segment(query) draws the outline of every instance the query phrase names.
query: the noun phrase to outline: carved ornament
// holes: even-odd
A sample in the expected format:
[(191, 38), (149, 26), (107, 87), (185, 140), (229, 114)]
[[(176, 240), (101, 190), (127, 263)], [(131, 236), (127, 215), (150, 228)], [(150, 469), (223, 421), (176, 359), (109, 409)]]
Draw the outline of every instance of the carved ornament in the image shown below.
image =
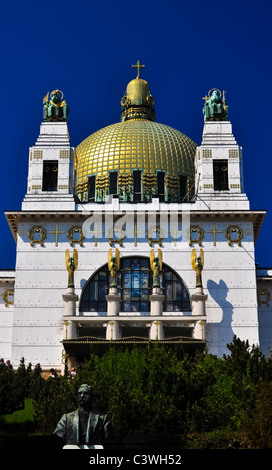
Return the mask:
[[(228, 245), (231, 246), (232, 243), (238, 243), (238, 246), (241, 246), (241, 241), (243, 237), (243, 232), (242, 228), (236, 225), (229, 225), (225, 231), (225, 237), (226, 237), (228, 241)], [(234, 239), (232, 236), (234, 233), (236, 236)]]
[[(191, 225), (189, 229), (187, 231), (187, 237), (189, 240), (189, 246), (192, 246), (193, 243), (198, 243), (200, 247), (201, 245), (202, 247), (202, 240), (204, 237), (204, 230), (198, 225)], [(195, 234), (197, 234), (197, 238), (193, 238), (191, 237)]]
[[(35, 225), (31, 227), (28, 232), (28, 238), (29, 238), (31, 242), (30, 241), (31, 246), (34, 246), (35, 243), (39, 243), (42, 246), (44, 246), (44, 243), (43, 243), (46, 237), (46, 229), (40, 225)], [(40, 238), (34, 238), (35, 233), (36, 234), (40, 234)]]
[(5, 307), (8, 307), (8, 305), (13, 305), (14, 303), (14, 301), (9, 299), (9, 296), (13, 296), (14, 294), (14, 289), (7, 289), (3, 294), (3, 299), (5, 303)]
[[(164, 237), (164, 233), (163, 229), (159, 226), (152, 226), (154, 227), (149, 227), (146, 231), (146, 237), (148, 238), (149, 242), (149, 246), (152, 246), (152, 244), (157, 243), (158, 243), (161, 248), (162, 244), (162, 241)], [(153, 234), (151, 233), (155, 233), (159, 236), (157, 238), (153, 238), (151, 235)]]
[[(67, 235), (70, 241), (70, 246), (73, 246), (74, 243), (79, 243), (80, 246), (83, 246), (83, 241), (85, 237), (84, 238), (82, 227), (80, 226), (71, 226), (68, 231)], [(74, 238), (75, 234), (79, 235), (78, 236), (78, 238)]]

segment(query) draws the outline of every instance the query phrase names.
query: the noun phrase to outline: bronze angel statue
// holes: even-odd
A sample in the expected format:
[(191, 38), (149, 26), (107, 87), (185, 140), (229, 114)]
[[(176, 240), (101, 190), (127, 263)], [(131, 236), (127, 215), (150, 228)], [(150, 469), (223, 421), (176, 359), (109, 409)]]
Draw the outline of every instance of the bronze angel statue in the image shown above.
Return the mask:
[(78, 253), (76, 249), (73, 250), (73, 256), (70, 256), (69, 249), (67, 249), (66, 252), (66, 268), (68, 272), (68, 287), (74, 287), (74, 271), (77, 269), (78, 265)]
[(204, 267), (204, 252), (202, 248), (201, 247), (199, 257), (196, 256), (196, 250), (194, 249), (192, 250), (191, 257), (191, 261), (193, 270), (196, 272), (196, 287), (202, 287), (202, 271)]
[(110, 287), (117, 287), (117, 274), (120, 268), (120, 253), (117, 247), (115, 250), (115, 256), (113, 256), (113, 253), (111, 247), (108, 253), (108, 267), (110, 274)]
[(153, 273), (153, 287), (160, 287), (160, 273), (162, 269), (162, 253), (161, 249), (158, 249), (158, 255), (159, 256), (155, 257), (154, 249), (152, 249), (150, 255), (150, 266), (151, 270)]

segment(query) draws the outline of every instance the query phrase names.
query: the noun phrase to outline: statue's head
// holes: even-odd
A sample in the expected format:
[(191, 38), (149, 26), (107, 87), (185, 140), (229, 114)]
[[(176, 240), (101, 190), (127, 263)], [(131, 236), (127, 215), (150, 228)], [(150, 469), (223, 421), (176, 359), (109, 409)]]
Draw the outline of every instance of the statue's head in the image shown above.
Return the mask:
[(55, 91), (52, 93), (52, 97), (51, 98), (54, 103), (58, 103), (61, 102), (60, 93), (58, 91)]
[(211, 99), (214, 101), (221, 101), (217, 90), (214, 90), (212, 94)]
[(86, 384), (83, 384), (79, 387), (78, 392), (78, 402), (80, 406), (84, 409), (88, 409), (89, 410), (91, 406), (93, 397), (93, 391), (92, 387)]

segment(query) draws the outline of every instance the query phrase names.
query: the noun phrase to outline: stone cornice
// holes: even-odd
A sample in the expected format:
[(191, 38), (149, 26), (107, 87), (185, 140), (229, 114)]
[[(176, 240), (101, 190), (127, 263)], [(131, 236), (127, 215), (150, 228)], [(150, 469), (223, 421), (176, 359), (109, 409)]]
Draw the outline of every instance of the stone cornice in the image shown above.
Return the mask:
[[(100, 214), (106, 213), (105, 206), (97, 206), (97, 211), (88, 211), (84, 212), (80, 211), (11, 211), (5, 211), (5, 215), (10, 228), (16, 242), (17, 239), (18, 225), (19, 222), (26, 222), (33, 223), (38, 220), (40, 222), (44, 221), (49, 222), (57, 219), (60, 222), (68, 222), (83, 221), (95, 213), (102, 213)], [(253, 223), (254, 237), (254, 242), (256, 243), (263, 222), (266, 214), (266, 210), (222, 210), (214, 211), (210, 210), (204, 211), (198, 211), (190, 210), (190, 216), (192, 221), (205, 221), (209, 222), (214, 221), (223, 222), (223, 219), (228, 220), (230, 219), (237, 222), (244, 222), (248, 221)], [(180, 208), (175, 209), (173, 206), (169, 207), (168, 213), (170, 213), (170, 209), (181, 216), (183, 212)], [(120, 206), (120, 210), (116, 211), (112, 208), (107, 208), (107, 210), (113, 210), (115, 215), (125, 215), (125, 210), (124, 212)], [(158, 216), (164, 212), (163, 210), (154, 210), (154, 215)], [(151, 208), (147, 206), (141, 212), (147, 212)], [(131, 206), (131, 211), (138, 212)]]

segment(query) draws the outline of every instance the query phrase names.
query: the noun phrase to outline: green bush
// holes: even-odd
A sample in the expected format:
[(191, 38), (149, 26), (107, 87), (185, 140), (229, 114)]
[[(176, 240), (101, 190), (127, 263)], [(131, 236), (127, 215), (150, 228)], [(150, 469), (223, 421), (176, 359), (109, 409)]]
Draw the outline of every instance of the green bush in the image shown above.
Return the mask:
[(250, 348), (248, 343), (234, 337), (233, 343), (228, 346), (230, 353), (222, 358), (206, 353), (187, 354), (182, 349), (153, 344), (145, 348), (134, 347), (130, 350), (114, 347), (102, 356), (91, 354), (90, 358), (82, 367), (73, 379), (69, 374), (45, 380), (41, 377), (39, 369), (33, 371), (22, 362), (18, 371), (7, 376), (7, 380), (0, 379), (0, 407), (10, 413), (14, 408), (14, 403), (21, 403), (23, 398), (30, 396), (33, 398), (36, 424), (45, 433), (52, 433), (58, 421), (62, 415), (77, 408), (77, 389), (83, 382), (93, 386), (95, 392), (93, 408), (110, 414), (116, 438), (150, 438), (158, 442), (179, 442), (179, 445), (191, 448), (211, 448), (244, 447), (248, 444), (252, 447), (272, 448), (272, 373), (271, 360), (264, 357), (257, 347)]
[(259, 386), (259, 389), (255, 405), (251, 417), (247, 416), (244, 421), (243, 430), (245, 434), (250, 447), (252, 448), (267, 449), (272, 449), (272, 385), (266, 382), (262, 382)]
[(0, 372), (0, 416), (11, 413), (24, 407), (24, 391), (23, 387), (18, 386), (18, 381), (16, 380), (16, 376), (12, 369), (5, 368)]
[(57, 423), (63, 414), (73, 410), (77, 405), (75, 399), (75, 394), (73, 388), (65, 376), (57, 376), (53, 378), (46, 379), (40, 378), (38, 387), (36, 386), (33, 392), (35, 416), (35, 419), (41, 432), (48, 433), (52, 433), (54, 430)]

